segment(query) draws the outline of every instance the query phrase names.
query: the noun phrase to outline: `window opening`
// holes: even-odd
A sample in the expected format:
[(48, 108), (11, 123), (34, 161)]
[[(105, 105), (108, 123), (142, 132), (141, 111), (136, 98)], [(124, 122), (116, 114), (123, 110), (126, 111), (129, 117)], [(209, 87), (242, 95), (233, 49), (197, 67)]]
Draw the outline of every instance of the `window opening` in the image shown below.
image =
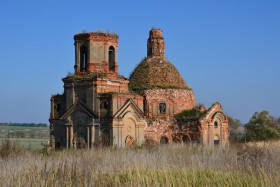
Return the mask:
[(216, 120), (214, 123), (214, 128), (218, 128), (218, 122)]
[(108, 102), (107, 101), (103, 101), (102, 103), (101, 101), (100, 108), (103, 109), (108, 109)]
[(107, 115), (108, 111), (109, 105), (108, 101), (102, 101), (100, 104), (100, 115), (101, 117), (105, 117)]
[(61, 108), (60, 104), (57, 104), (56, 107), (56, 111), (59, 112)]
[(85, 46), (81, 46), (80, 51), (80, 72), (86, 72), (87, 70), (87, 48)]
[(113, 46), (110, 46), (109, 49), (109, 71), (113, 71), (115, 66), (115, 50)]
[(165, 114), (166, 112), (166, 103), (160, 103), (159, 106), (159, 110), (160, 114)]

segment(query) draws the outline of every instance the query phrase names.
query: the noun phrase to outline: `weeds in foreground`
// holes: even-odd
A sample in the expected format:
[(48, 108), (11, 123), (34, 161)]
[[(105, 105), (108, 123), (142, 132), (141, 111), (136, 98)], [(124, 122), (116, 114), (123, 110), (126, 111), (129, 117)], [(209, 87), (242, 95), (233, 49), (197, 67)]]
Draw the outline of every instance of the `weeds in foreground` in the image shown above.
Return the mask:
[(7, 159), (9, 156), (18, 154), (23, 151), (21, 145), (20, 147), (20, 143), (17, 141), (10, 141), (8, 137), (7, 139), (6, 139), (1, 142), (0, 149), (0, 157), (3, 159)]
[(45, 155), (28, 151), (22, 151), (0, 159), (0, 186), (277, 186), (280, 182), (280, 177), (278, 169), (280, 165), (280, 157), (279, 159), (280, 148), (268, 146), (262, 148), (252, 145), (248, 147), (243, 144), (236, 144), (227, 149), (208, 149), (198, 146), (185, 145), (165, 146), (160, 146), (152, 145), (128, 149), (104, 148), (85, 150), (64, 150), (55, 152), (50, 155)]

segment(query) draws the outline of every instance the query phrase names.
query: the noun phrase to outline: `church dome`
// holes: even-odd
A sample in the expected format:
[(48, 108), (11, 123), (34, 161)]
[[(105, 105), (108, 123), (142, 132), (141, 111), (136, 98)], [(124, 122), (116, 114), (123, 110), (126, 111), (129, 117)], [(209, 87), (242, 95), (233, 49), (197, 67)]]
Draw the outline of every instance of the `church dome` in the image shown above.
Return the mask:
[(162, 31), (159, 29), (152, 29), (149, 33), (149, 37), (147, 43), (147, 57), (137, 66), (133, 72), (130, 77), (129, 87), (133, 90), (138, 89), (147, 89), (156, 87), (161, 88), (188, 88), (185, 82), (177, 70), (165, 57), (165, 45), (164, 40), (162, 36)]
[(150, 88), (156, 87), (161, 88), (187, 88), (187, 86), (185, 82), (181, 76), (178, 71), (167, 59), (160, 57), (152, 57), (154, 58), (149, 58), (145, 59), (137, 66), (133, 72), (130, 77), (129, 86), (133, 91), (133, 89)]

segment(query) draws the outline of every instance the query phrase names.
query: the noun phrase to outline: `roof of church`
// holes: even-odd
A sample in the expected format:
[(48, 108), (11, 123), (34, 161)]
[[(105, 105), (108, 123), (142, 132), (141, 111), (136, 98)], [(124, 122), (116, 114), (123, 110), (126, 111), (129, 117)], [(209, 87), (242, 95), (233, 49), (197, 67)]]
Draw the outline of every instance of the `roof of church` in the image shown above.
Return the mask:
[(130, 89), (142, 89), (140, 88), (147, 89), (156, 87), (161, 88), (188, 88), (187, 84), (185, 82), (178, 71), (167, 59), (160, 57), (154, 57), (150, 58), (145, 58), (135, 69), (132, 73), (130, 77), (129, 84)]

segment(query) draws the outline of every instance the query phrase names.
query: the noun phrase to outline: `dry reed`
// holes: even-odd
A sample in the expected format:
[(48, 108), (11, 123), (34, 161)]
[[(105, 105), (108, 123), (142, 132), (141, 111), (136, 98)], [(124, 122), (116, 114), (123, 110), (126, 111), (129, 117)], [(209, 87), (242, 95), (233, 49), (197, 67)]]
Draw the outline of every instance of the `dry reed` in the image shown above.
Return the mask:
[(227, 149), (207, 149), (199, 146), (183, 145), (179, 145), (156, 147), (157, 146), (131, 149), (117, 149), (111, 148), (84, 150), (69, 150), (59, 151), (49, 155), (27, 151), (15, 154), (12, 154), (5, 158), (0, 159), (0, 186), (278, 186), (280, 182), (279, 168), (280, 168), (280, 147), (267, 146), (260, 148), (254, 145), (246, 146), (243, 144), (236, 144)]

